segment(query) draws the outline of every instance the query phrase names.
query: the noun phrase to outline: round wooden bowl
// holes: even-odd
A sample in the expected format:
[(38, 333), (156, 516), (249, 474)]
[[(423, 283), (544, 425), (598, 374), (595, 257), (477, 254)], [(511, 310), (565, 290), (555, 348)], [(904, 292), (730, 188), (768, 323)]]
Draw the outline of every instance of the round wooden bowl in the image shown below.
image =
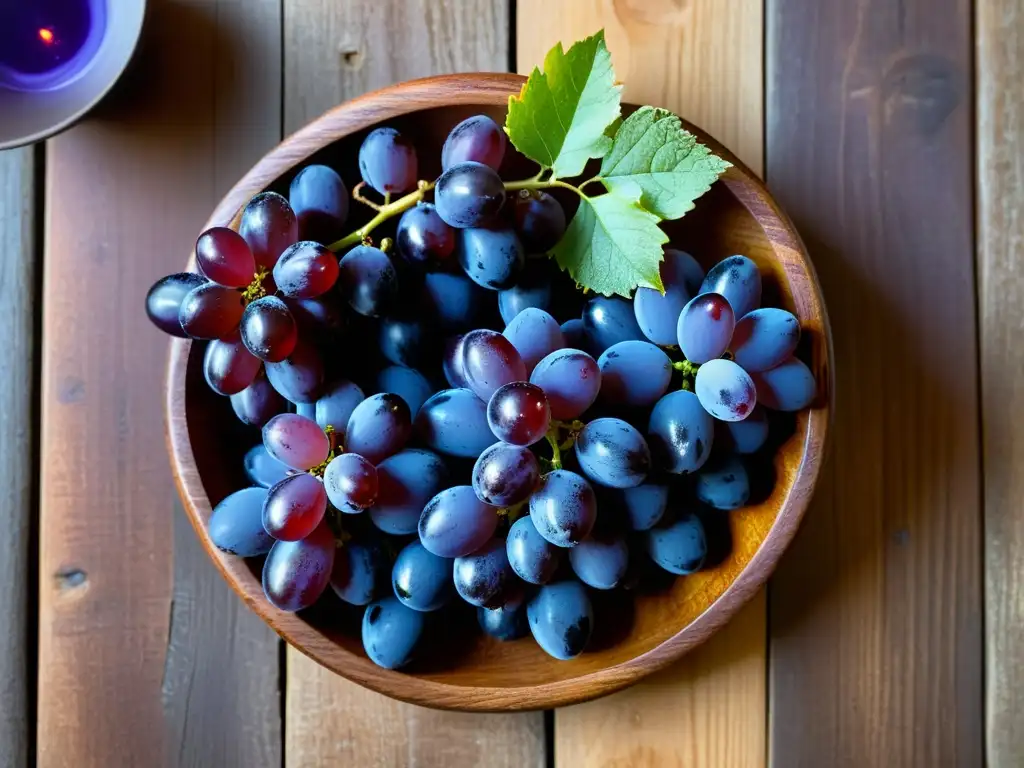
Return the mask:
[[(673, 244), (692, 253), (707, 266), (736, 252), (756, 260), (765, 280), (765, 304), (785, 307), (799, 317), (804, 333), (799, 353), (818, 377), (819, 397), (814, 407), (787, 420), (773, 459), (773, 481), (761, 501), (721, 517), (732, 547), (712, 568), (676, 580), (665, 591), (600, 606), (595, 638), (587, 652), (569, 663), (550, 658), (530, 639), (508, 644), (458, 631), (444, 641), (449, 653), (431, 654), (432, 661), (400, 672), (376, 667), (362, 651), (358, 628), (361, 612), (327, 595), (311, 610), (295, 615), (275, 610), (262, 594), (259, 563), (218, 552), (207, 535), (207, 521), (214, 506), (229, 493), (246, 485), (241, 461), (244, 451), (259, 439), (252, 429), (244, 433), (226, 398), (215, 395), (202, 380), (202, 347), (177, 338), (172, 344), (167, 385), (167, 434), (173, 469), (184, 506), (206, 551), (244, 601), (288, 642), (329, 669), (367, 687), (405, 701), (441, 708), (484, 711), (548, 708), (586, 700), (620, 689), (671, 663), (716, 632), (764, 584), (794, 534), (807, 507), (820, 470), (828, 425), (831, 382), (829, 329), (819, 285), (801, 240), (760, 180), (719, 143), (688, 124), (688, 128), (734, 165), (685, 218), (668, 226)], [(435, 178), (444, 136), (459, 120), (482, 111), (503, 122), (509, 96), (518, 93), (524, 81), (515, 75), (468, 74), (418, 80), (368, 94), (334, 109), (284, 141), (260, 161), (223, 199), (207, 226), (236, 224), (241, 207), (256, 193), (270, 188), (285, 192), (292, 176), (307, 162), (325, 162), (337, 167), (350, 185), (359, 178), (354, 159), (364, 134), (379, 124), (393, 125), (414, 138), (419, 148), (421, 178)], [(505, 178), (524, 178), (533, 172), (528, 166), (501, 170)]]

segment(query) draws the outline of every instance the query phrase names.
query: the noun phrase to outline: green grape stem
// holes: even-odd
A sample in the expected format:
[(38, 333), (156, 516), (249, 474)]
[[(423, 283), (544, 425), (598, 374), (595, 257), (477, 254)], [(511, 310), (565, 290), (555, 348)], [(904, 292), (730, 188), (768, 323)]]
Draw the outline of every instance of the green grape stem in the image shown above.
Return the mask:
[(552, 457), (549, 463), (552, 471), (562, 469), (561, 456), (561, 450), (559, 442), (558, 426), (552, 426), (545, 435), (545, 437), (552, 451)]

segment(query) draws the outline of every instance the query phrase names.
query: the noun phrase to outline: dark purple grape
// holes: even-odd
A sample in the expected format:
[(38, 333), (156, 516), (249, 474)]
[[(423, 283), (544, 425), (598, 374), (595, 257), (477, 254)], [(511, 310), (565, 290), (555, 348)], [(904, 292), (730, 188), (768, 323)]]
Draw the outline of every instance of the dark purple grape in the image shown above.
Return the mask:
[(416, 151), (411, 142), (393, 128), (385, 127), (375, 129), (368, 134), (361, 144), (358, 156), (360, 173), (364, 182), (381, 194), (392, 193), (403, 193), (416, 187), (418, 167)]
[(798, 319), (792, 314), (784, 310), (775, 308), (754, 309), (737, 322), (729, 347), (734, 361), (749, 373), (759, 372), (776, 367), (793, 355), (800, 338), (800, 325)]
[(647, 433), (655, 464), (660, 468), (674, 474), (685, 474), (694, 472), (706, 462), (710, 454), (715, 432), (713, 417), (703, 408), (695, 393), (678, 390), (666, 395), (656, 404), (650, 415)]
[(487, 413), (488, 423), (495, 436), (500, 440), (514, 445), (525, 446), (531, 445), (543, 439), (548, 430), (551, 416), (547, 397), (540, 387), (524, 381), (517, 381), (503, 386), (496, 390), (489, 400)]
[(290, 471), (288, 467), (271, 456), (262, 444), (256, 444), (245, 455), (243, 463), (246, 476), (252, 482), (266, 489), (275, 485), (289, 475)]
[(314, 298), (326, 293), (333, 287), (339, 276), (339, 265), (337, 257), (323, 245), (312, 241), (300, 241), (287, 248), (274, 267), (273, 274), (278, 290), (285, 296), (298, 299)]
[(651, 558), (657, 565), (673, 574), (684, 575), (693, 573), (703, 566), (707, 553), (707, 542), (704, 526), (696, 515), (689, 513), (667, 523), (663, 523), (653, 528), (646, 533), (647, 550)]
[(665, 293), (646, 287), (637, 287), (633, 301), (634, 313), (639, 326), (646, 337), (652, 342), (660, 346), (669, 346), (677, 344), (677, 328), (680, 314), (686, 305), (698, 292), (704, 277), (703, 270), (693, 257), (687, 253), (673, 249), (665, 249), (664, 258), (660, 267), (660, 271)]
[(330, 449), (330, 443), (326, 435), (316, 422), (297, 414), (285, 413), (274, 417), (263, 427), (262, 434), (264, 445), (272, 457), (294, 469), (305, 471), (321, 463), (326, 459)]
[(527, 515), (516, 521), (510, 528), (506, 542), (507, 555), (513, 571), (523, 580), (532, 584), (545, 584), (554, 576), (561, 561), (561, 549), (545, 539), (537, 530), (531, 516)]
[(513, 318), (502, 334), (511, 341), (520, 354), (528, 373), (532, 373), (538, 363), (552, 352), (565, 347), (565, 341), (559, 325), (555, 319), (544, 310), (533, 308), (526, 308)]
[(514, 286), (499, 291), (498, 298), (499, 311), (503, 321), (508, 325), (519, 313), (528, 308), (533, 308), (550, 312), (553, 304), (550, 265), (543, 259), (528, 259), (525, 267)]
[(470, 390), (457, 388), (440, 391), (426, 401), (417, 414), (415, 426), (418, 439), (432, 449), (448, 455), (474, 459), (495, 441), (488, 423), (486, 412), (488, 406)]
[(187, 336), (197, 339), (215, 339), (227, 337), (233, 334), (238, 327), (244, 308), (242, 296), (238, 290), (221, 286), (214, 283), (205, 283), (195, 288), (187, 294), (181, 302), (178, 319), (181, 327)]
[(381, 321), (379, 331), (379, 348), (382, 355), (391, 363), (411, 368), (431, 361), (435, 347), (429, 319), (425, 318), (403, 317), (394, 316), (385, 318)]
[(296, 323), (300, 334), (304, 338), (310, 339), (319, 336), (329, 336), (341, 333), (345, 327), (345, 313), (342, 300), (336, 292), (333, 291), (315, 298), (301, 299), (285, 299), (285, 303)]
[(387, 576), (389, 570), (387, 557), (383, 547), (372, 537), (348, 540), (343, 547), (336, 550), (330, 581), (331, 588), (340, 599), (350, 604), (360, 606), (369, 604), (377, 595)]
[(434, 387), (421, 373), (414, 369), (395, 365), (381, 370), (377, 377), (377, 389), (379, 393), (392, 393), (401, 397), (407, 404), (414, 420), (420, 408), (434, 392)]
[(601, 372), (601, 400), (609, 404), (643, 408), (651, 407), (664, 395), (669, 386), (673, 371), (671, 360), (660, 348), (646, 341), (629, 340), (608, 347), (597, 362)]
[(399, 452), (408, 441), (412, 430), (410, 410), (405, 401), (397, 395), (386, 393), (371, 396), (358, 405), (351, 414), (345, 432), (345, 451), (359, 454), (372, 464), (379, 464), (382, 460)]
[(349, 197), (347, 188), (337, 172), (325, 165), (309, 165), (302, 169), (291, 182), (289, 190), (289, 202), (298, 220), (298, 236), (304, 240), (310, 240), (328, 245), (339, 239), (345, 234), (343, 230), (349, 212)]
[(397, 296), (398, 283), (395, 268), (388, 256), (378, 248), (365, 245), (360, 245), (353, 248), (342, 257), (339, 265), (340, 269), (339, 284), (342, 295), (353, 309), (364, 316), (375, 317), (385, 313), (394, 306)]
[(564, 339), (567, 348), (576, 349), (583, 349), (586, 342), (585, 330), (582, 319), (578, 318), (573, 318), (561, 324), (561, 328)]
[(463, 229), (459, 234), (457, 248), (459, 264), (471, 280), (482, 287), (491, 290), (498, 291), (509, 288), (516, 284), (525, 268), (526, 260), (525, 253), (515, 233), (510, 229), (478, 228)]
[(443, 372), (448, 383), (455, 388), (468, 388), (463, 367), (463, 349), (464, 335), (451, 336), (445, 341), (442, 360), (443, 364)]
[(618, 418), (600, 418), (588, 423), (576, 438), (575, 453), (583, 471), (589, 479), (602, 485), (615, 488), (627, 488), (637, 486), (645, 480), (651, 468), (651, 454), (646, 440), (633, 426)]
[(263, 525), (267, 532), (277, 540), (290, 541), (298, 541), (310, 535), (323, 519), (327, 506), (327, 497), (323, 483), (318, 478), (306, 473), (296, 473), (285, 478), (270, 489), (263, 507)]
[(512, 343), (500, 333), (488, 330), (476, 330), (466, 334), (462, 342), (462, 369), (469, 388), (484, 401), (488, 401), (497, 389), (506, 384), (528, 379), (526, 368), (518, 352)]
[(493, 606), (501, 603), (506, 590), (513, 586), (516, 578), (509, 564), (504, 540), (493, 538), (479, 549), (470, 554), (455, 559), (453, 577), (456, 589), (461, 597), (467, 602), (476, 606)]
[(700, 288), (699, 293), (715, 293), (721, 295), (731, 304), (735, 318), (741, 318), (759, 306), (761, 299), (761, 276), (756, 264), (749, 258), (739, 255), (734, 255), (723, 260), (709, 270)]
[(514, 199), (514, 206), (516, 229), (523, 244), (532, 253), (545, 253), (556, 245), (566, 230), (566, 216), (561, 204), (551, 195), (543, 191), (520, 190)]
[(645, 483), (638, 486), (619, 490), (614, 492), (616, 498), (625, 513), (626, 522), (631, 530), (638, 531), (648, 530), (661, 520), (666, 510), (669, 497), (669, 486), (664, 484)]
[(625, 539), (620, 536), (600, 537), (593, 535), (569, 550), (569, 558), (573, 571), (582, 582), (596, 589), (609, 590), (619, 586), (626, 574), (629, 558), (629, 552)]
[(353, 411), (365, 398), (363, 391), (355, 384), (347, 380), (342, 379), (329, 386), (316, 401), (314, 409), (314, 417), (317, 423), (323, 428), (331, 426), (340, 440), (344, 441), (347, 425)]
[(267, 553), (275, 541), (265, 530), (262, 524), (262, 514), (263, 504), (267, 496), (267, 490), (263, 488), (245, 488), (231, 494), (225, 498), (214, 508), (207, 525), (210, 538), (216, 547), (225, 552), (242, 557), (254, 557)]
[(597, 501), (593, 490), (585, 479), (573, 472), (559, 469), (551, 472), (542, 478), (541, 482), (529, 500), (530, 516), (538, 532), (546, 540), (559, 547), (572, 547), (587, 537), (592, 530), (597, 517)]
[(336, 548), (333, 534), (324, 520), (306, 539), (298, 541), (277, 541), (271, 549), (263, 566), (262, 581), (266, 598), (279, 610), (293, 612), (309, 607), (320, 597), (330, 580)]
[(250, 352), (258, 358), (267, 362), (280, 362), (293, 353), (298, 340), (298, 331), (296, 322), (285, 302), (275, 296), (266, 296), (249, 303), (246, 307), (241, 319), (240, 326), (241, 341)]
[(204, 356), (204, 376), (211, 389), (221, 395), (232, 395), (240, 392), (251, 384), (262, 368), (262, 362), (250, 353), (240, 341), (211, 340), (208, 344)]
[(530, 450), (524, 447), (498, 442), (486, 449), (475, 462), (472, 474), (472, 487), (478, 499), (491, 505), (502, 507), (514, 505), (526, 500), (538, 483), (540, 476), (540, 468), (536, 457)]
[(287, 411), (287, 404), (285, 400), (273, 387), (265, 375), (258, 375), (250, 385), (239, 393), (232, 395), (230, 399), (234, 411), (239, 420), (246, 424), (259, 427), (264, 425), (274, 416)]
[(343, 513), (354, 514), (369, 508), (376, 502), (379, 488), (376, 467), (365, 458), (355, 453), (345, 453), (331, 460), (324, 473), (323, 480), (327, 495), (332, 505)]
[(680, 348), (687, 360), (693, 363), (702, 364), (722, 356), (727, 349), (735, 327), (735, 317), (729, 302), (721, 295), (714, 293), (704, 293), (691, 300), (684, 308), (678, 319), (677, 338)]
[(598, 296), (589, 300), (583, 310), (583, 323), (589, 352), (599, 355), (616, 343), (628, 340), (644, 340), (645, 338), (636, 320), (632, 306), (628, 301), (619, 297)]
[(276, 390), (288, 400), (294, 403), (314, 403), (321, 393), (324, 377), (323, 363), (316, 348), (300, 340), (290, 355), (280, 362), (266, 362), (265, 369), (269, 380)]
[(474, 326), (486, 299), (487, 293), (463, 274), (457, 273), (434, 272), (423, 276), (421, 297), (422, 301), (421, 313), (426, 318), (430, 318), (432, 324), (436, 323), (447, 331), (470, 329)]
[(742, 421), (753, 411), (757, 401), (757, 393), (754, 383), (749, 374), (733, 361), (724, 359), (715, 359), (707, 362), (698, 369), (694, 384), (695, 392), (701, 404), (713, 417), (725, 421)]
[(721, 442), (722, 446), (739, 454), (751, 454), (757, 452), (766, 442), (769, 432), (769, 425), (766, 411), (761, 405), (757, 405), (748, 417), (741, 421), (735, 422), (715, 421), (715, 443)]
[(254, 280), (256, 267), (252, 253), (244, 238), (235, 231), (225, 227), (214, 227), (201, 234), (195, 246), (195, 255), (198, 268), (209, 280), (220, 285), (232, 288), (245, 288)]
[(248, 244), (257, 266), (272, 270), (283, 252), (298, 240), (298, 224), (294, 212), (286, 199), (276, 192), (263, 192), (252, 198), (243, 211), (239, 227), (239, 232)]
[(439, 266), (451, 258), (456, 245), (456, 232), (439, 217), (433, 204), (421, 202), (403, 214), (398, 223), (395, 240), (398, 253), (410, 264), (431, 268)]
[(541, 360), (534, 369), (529, 381), (544, 390), (549, 402), (552, 418), (558, 420), (569, 420), (578, 418), (594, 403), (601, 389), (602, 379), (597, 362), (588, 354), (576, 349), (562, 349), (554, 352)]
[(716, 509), (728, 511), (738, 509), (746, 504), (750, 495), (750, 480), (745, 465), (736, 456), (729, 456), (723, 459), (707, 463), (697, 474), (695, 484), (695, 492), (699, 500)]
[(592, 607), (585, 588), (578, 581), (571, 580), (543, 586), (527, 605), (527, 614), (531, 632), (535, 640), (546, 653), (559, 660), (568, 660), (579, 656), (590, 641), (594, 620)]
[(489, 635), (501, 641), (509, 641), (525, 637), (529, 632), (525, 601), (526, 594), (523, 589), (509, 590), (502, 604), (494, 608), (478, 607), (477, 612), (478, 622), (482, 630)]
[(460, 229), (483, 226), (490, 222), (502, 208), (505, 200), (505, 188), (497, 172), (484, 164), (476, 162), (463, 162), (447, 168), (437, 181), (435, 188), (435, 204), (438, 215), (450, 226)]
[(484, 164), (497, 171), (500, 167), (506, 147), (506, 138), (503, 130), (494, 120), (485, 115), (476, 115), (462, 121), (452, 129), (443, 146), (441, 155), (442, 169), (447, 170), (453, 166), (467, 161), (471, 161)]
[(364, 612), (362, 624), (362, 640), (364, 649), (371, 661), (385, 669), (398, 669), (408, 664), (414, 659), (417, 647), (424, 630), (425, 623), (424, 614), (404, 606), (395, 596), (389, 596), (369, 605)]
[(429, 552), (440, 557), (452, 558), (467, 555), (482, 547), (494, 534), (498, 521), (497, 510), (492, 506), (481, 501), (471, 486), (455, 486), (439, 492), (426, 504), (418, 522), (419, 539)]
[(796, 358), (791, 358), (775, 368), (754, 374), (753, 379), (756, 389), (758, 401), (766, 407), (781, 411), (797, 411), (807, 407), (814, 401), (817, 388), (813, 373), (803, 362)]
[(146, 298), (146, 312), (151, 322), (163, 332), (181, 338), (187, 337), (179, 318), (181, 306), (186, 296), (194, 289), (209, 282), (202, 276), (194, 273), (185, 272), (170, 275), (160, 279), (150, 288)]
[(384, 533), (402, 535), (415, 533), (424, 508), (449, 482), (449, 472), (442, 458), (431, 451), (420, 449), (407, 449), (380, 462), (377, 467), (379, 488), (377, 502), (370, 510), (370, 516), (374, 525)]
[(418, 541), (413, 541), (406, 545), (397, 556), (392, 571), (392, 586), (395, 594), (404, 605), (417, 611), (430, 612), (442, 608), (453, 596), (453, 560), (433, 554)]

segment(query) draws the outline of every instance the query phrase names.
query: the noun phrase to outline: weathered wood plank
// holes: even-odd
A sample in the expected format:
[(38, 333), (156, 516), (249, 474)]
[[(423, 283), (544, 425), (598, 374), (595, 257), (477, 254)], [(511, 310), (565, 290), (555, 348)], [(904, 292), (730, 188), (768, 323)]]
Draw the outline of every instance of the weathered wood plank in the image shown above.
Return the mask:
[[(517, 69), (524, 74), (542, 61), (544, 53), (560, 39), (566, 45), (604, 27), (618, 77), (624, 81), (626, 100), (670, 108), (710, 132), (759, 173), (763, 157), (763, 115), (762, 4), (753, 0), (725, 3), (703, 0), (682, 3), (594, 0), (554, 3), (541, 0), (520, 0), (517, 4)], [(722, 632), (680, 664), (624, 692), (587, 704), (557, 711), (555, 761), (559, 766), (612, 765), (763, 766), (765, 761), (766, 703), (765, 599), (762, 592)]]
[(767, 181), (800, 228), (821, 276), (831, 315), (838, 377), (831, 460), (799, 536), (771, 585), (770, 758), (777, 767), (982, 765), (982, 618), (977, 356), (973, 255), (971, 3), (967, 0), (769, 0), (767, 7)]
[(1019, 640), (1024, 632), (1024, 607), (1020, 598), (1024, 585), (1024, 481), (1019, 469), (1024, 458), (1024, 435), (1018, 415), (1024, 411), (1024, 354), (1016, 331), (1024, 325), (1024, 293), (1020, 280), (1022, 247), (1024, 243), (1024, 110), (1019, 97), (1019, 84), (1024, 76), (1024, 7), (1013, 0), (992, 0), (976, 4), (978, 187), (978, 259), (985, 500), (986, 673), (987, 759), (992, 768), (1007, 768), (1024, 764), (1024, 706), (1020, 694), (1024, 681), (1024, 651)]
[(36, 382), (35, 365), (38, 334), (35, 317), (38, 250), (36, 240), (36, 184), (35, 152), (31, 147), (0, 152), (0, 276), (0, 324), (5, 330), (5, 364), (0, 374), (0, 490), (0, 525), (5, 533), (0, 542), (0, 614), (4, 617), (0, 635), (0, 765), (16, 767), (28, 766), (31, 714), (29, 710), (35, 679), (28, 662), (34, 655), (26, 645), (34, 635), (35, 617), (29, 606), (32, 519), (35, 515), (34, 493), (35, 479)]
[(279, 644), (272, 632), (248, 612), (207, 562), (176, 502), (163, 441), (162, 394), (167, 342), (141, 315), (144, 292), (158, 276), (182, 269), (196, 235), (222, 193), (280, 136), (280, 7), (276, 0), (240, 3), (225, 0), (151, 3), (139, 62), (123, 92), (99, 114), (49, 143), (43, 335), (42, 458), (40, 589), (39, 760), (40, 766), (183, 765), (275, 765), (280, 763)]
[[(285, 129), (289, 133), (338, 103), (372, 89), (421, 76), (462, 71), (505, 71), (508, 66), (509, 10), (507, 0), (475, 0), (457, 3), (439, 3), (428, 0), (357, 1), (342, 3), (325, 0), (285, 0)], [(435, 711), (393, 701), (329, 673), (290, 647), (287, 655), (286, 733), (286, 765), (290, 768), (336, 764), (398, 766), (473, 765), (524, 767), (543, 765), (545, 759), (543, 717), (538, 713), (484, 716)]]

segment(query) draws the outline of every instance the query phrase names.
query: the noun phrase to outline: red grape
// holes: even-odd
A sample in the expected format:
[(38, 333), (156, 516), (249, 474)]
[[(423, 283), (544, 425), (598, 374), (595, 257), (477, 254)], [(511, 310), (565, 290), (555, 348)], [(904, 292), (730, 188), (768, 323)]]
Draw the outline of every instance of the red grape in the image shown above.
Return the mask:
[(212, 283), (206, 283), (189, 292), (182, 301), (179, 312), (179, 321), (184, 331), (189, 337), (201, 339), (223, 338), (233, 333), (238, 327), (244, 308), (242, 296), (239, 291)]
[(320, 597), (330, 580), (336, 548), (334, 537), (325, 520), (305, 539), (295, 542), (281, 541), (275, 542), (263, 566), (262, 581), (265, 594), (270, 602), (280, 610), (294, 612), (310, 606)]
[(359, 513), (373, 505), (377, 501), (378, 489), (378, 480), (376, 468), (362, 456), (352, 453), (345, 453), (330, 461), (324, 474), (324, 484), (331, 503), (341, 511), (347, 513)]
[(220, 395), (232, 395), (240, 392), (251, 384), (262, 367), (261, 361), (250, 353), (240, 341), (241, 340), (214, 340), (209, 342), (204, 357), (204, 374), (209, 387)]
[(544, 391), (538, 386), (522, 381), (505, 384), (493, 393), (488, 404), (487, 414), (488, 422), (492, 431), (498, 439), (514, 445), (525, 446), (531, 445), (542, 439), (547, 432), (550, 422), (550, 407)]
[(314, 403), (320, 394), (324, 379), (324, 365), (319, 353), (313, 345), (300, 340), (290, 355), (280, 362), (267, 362), (265, 368), (270, 382), (280, 394), (293, 403)]
[(249, 351), (258, 358), (267, 362), (279, 362), (291, 355), (298, 341), (297, 325), (289, 309), (282, 299), (273, 296), (266, 296), (250, 303), (246, 307), (240, 322), (241, 340)]
[(187, 337), (179, 319), (180, 309), (184, 299), (192, 290), (207, 283), (204, 277), (194, 273), (185, 272), (166, 276), (155, 283), (150, 289), (146, 298), (146, 309), (147, 315), (153, 324), (163, 332), (178, 337)]
[(276, 415), (287, 411), (287, 404), (285, 400), (273, 387), (265, 375), (257, 375), (253, 382), (239, 393), (231, 395), (231, 403), (235, 413), (239, 420), (246, 424), (261, 427)]
[(274, 192), (264, 192), (253, 197), (243, 211), (239, 228), (239, 232), (248, 244), (257, 265), (271, 270), (283, 252), (298, 240), (298, 226), (296, 217), (287, 200), (282, 196)]
[(195, 246), (196, 262), (201, 272), (211, 281), (227, 287), (244, 288), (253, 281), (256, 269), (252, 253), (245, 239), (235, 231), (225, 227), (214, 227), (201, 234)]
[(475, 330), (465, 335), (462, 344), (462, 367), (468, 387), (480, 398), (487, 401), (500, 386), (516, 381), (526, 381), (528, 377), (526, 367), (512, 342), (499, 333), (489, 330)]
[(339, 269), (337, 257), (323, 245), (310, 241), (302, 241), (290, 246), (281, 256), (274, 268), (273, 274), (278, 290), (284, 295), (291, 298), (302, 299), (314, 298), (323, 294), (330, 290), (338, 279)]
[(284, 413), (274, 417), (263, 427), (262, 434), (265, 447), (272, 456), (293, 469), (307, 470), (321, 463), (326, 459), (330, 449), (330, 445), (328, 437), (316, 422), (298, 414)]
[(327, 505), (327, 497), (323, 482), (312, 475), (304, 473), (289, 476), (280, 481), (270, 489), (263, 506), (262, 519), (265, 530), (276, 539), (284, 541), (297, 541), (306, 537), (319, 525), (324, 516)]

